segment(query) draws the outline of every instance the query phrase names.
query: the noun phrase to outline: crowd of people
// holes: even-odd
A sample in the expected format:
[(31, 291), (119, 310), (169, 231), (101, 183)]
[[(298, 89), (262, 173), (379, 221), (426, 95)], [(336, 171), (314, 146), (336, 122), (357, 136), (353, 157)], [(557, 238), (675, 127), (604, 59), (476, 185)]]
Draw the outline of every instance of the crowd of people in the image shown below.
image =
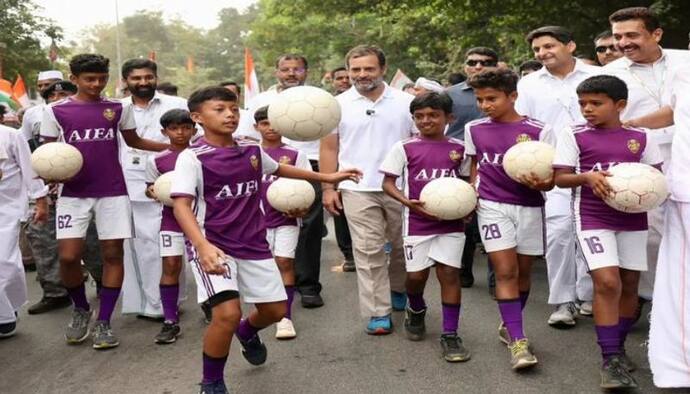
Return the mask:
[[(58, 70), (39, 73), (37, 87), (45, 103), (24, 111), (20, 131), (0, 125), (0, 337), (11, 337), (17, 330), (17, 312), (28, 300), (19, 238), (25, 234), (44, 296), (27, 310), (33, 315), (71, 306), (73, 314), (63, 333), (67, 343), (77, 345), (91, 337), (94, 349), (110, 349), (120, 344), (109, 322), (121, 293), (122, 312), (163, 322), (155, 343), (170, 344), (180, 335), (178, 305), (185, 300), (185, 264), (191, 264), (199, 302), (208, 322), (203, 342), (201, 393), (227, 393), (223, 374), (233, 335), (239, 340), (244, 358), (253, 365), (263, 364), (268, 354), (258, 332), (275, 324), (277, 339), (296, 338), (297, 330), (292, 320), (292, 303), (297, 293), (304, 308), (323, 307), (320, 271), (326, 212), (333, 217), (337, 243), (344, 257), (343, 271), (356, 272), (359, 304), (367, 335), (391, 334), (393, 311), (405, 312), (404, 330), (409, 340), (421, 340), (426, 335), (425, 316), (429, 307), (423, 292), (433, 266), (441, 288), (441, 354), (448, 363), (470, 361), (472, 348), (461, 339), (462, 288), (474, 286), (473, 262), (479, 242), (488, 254), (490, 283), (501, 321), (497, 338), (506, 345), (512, 370), (531, 368), (539, 362), (525, 333), (522, 312), (530, 296), (532, 261), (545, 256), (552, 313), (544, 319), (551, 326), (575, 326), (579, 316), (593, 316), (602, 359), (599, 372), (603, 389), (635, 388), (635, 362), (625, 353), (625, 338), (647, 304), (653, 301), (648, 356), (657, 387), (690, 387), (688, 298), (690, 222), (690, 95), (690, 51), (661, 48), (663, 31), (654, 13), (643, 6), (618, 10), (609, 17), (610, 29), (594, 38), (597, 64), (576, 57), (576, 40), (566, 27), (544, 25), (525, 36), (536, 58), (512, 70), (494, 49), (479, 46), (466, 51), (463, 75), (454, 75), (451, 87), (424, 77), (399, 91), (384, 82), (388, 62), (382, 49), (368, 45), (355, 46), (344, 57), (344, 66), (330, 72), (331, 87), (343, 114), (336, 130), (319, 141), (290, 141), (272, 129), (267, 110), (282, 91), (306, 84), (310, 66), (300, 54), (283, 54), (275, 62), (276, 85), (240, 106), (240, 86), (230, 80), (199, 89), (182, 99), (173, 84), (158, 84), (157, 63), (146, 59), (127, 60), (120, 71), (128, 96), (114, 101), (102, 95), (109, 79), (109, 59), (97, 54), (80, 54), (71, 58), (69, 81)], [(642, 162), (664, 170), (671, 193), (667, 203), (646, 214), (621, 213), (606, 205), (608, 167), (623, 162)], [(438, 220), (419, 200), (422, 187), (440, 177), (463, 178), (475, 187), (479, 200), (476, 211), (462, 220)], [(543, 141), (555, 147), (554, 178), (545, 180), (531, 176), (512, 181), (501, 167), (502, 156), (515, 142)], [(53, 140), (71, 144), (81, 152), (85, 164), (75, 177), (58, 185), (39, 179), (30, 167), (31, 151)], [(310, 209), (279, 213), (266, 202), (266, 188), (279, 177), (309, 180), (317, 195)], [(173, 170), (172, 206), (162, 206), (152, 185), (159, 176)], [(96, 282), (99, 301), (97, 313), (86, 297), (85, 283), (89, 276)], [(256, 307), (243, 317), (239, 299)]]

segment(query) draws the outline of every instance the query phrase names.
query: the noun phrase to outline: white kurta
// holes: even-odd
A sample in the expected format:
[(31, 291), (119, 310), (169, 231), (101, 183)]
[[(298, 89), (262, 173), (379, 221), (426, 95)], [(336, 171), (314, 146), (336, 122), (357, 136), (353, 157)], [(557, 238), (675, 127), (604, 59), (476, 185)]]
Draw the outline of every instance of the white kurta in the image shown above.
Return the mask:
[(19, 238), (20, 220), (25, 217), (28, 207), (28, 198), (40, 198), (47, 194), (48, 189), (31, 168), (29, 146), (19, 131), (0, 125), (0, 157), (6, 156), (6, 160), (0, 160), (0, 170), (3, 175), (0, 181), (0, 244), (0, 324), (16, 321), (15, 311), (27, 302), (27, 293), (26, 282), (19, 245)]

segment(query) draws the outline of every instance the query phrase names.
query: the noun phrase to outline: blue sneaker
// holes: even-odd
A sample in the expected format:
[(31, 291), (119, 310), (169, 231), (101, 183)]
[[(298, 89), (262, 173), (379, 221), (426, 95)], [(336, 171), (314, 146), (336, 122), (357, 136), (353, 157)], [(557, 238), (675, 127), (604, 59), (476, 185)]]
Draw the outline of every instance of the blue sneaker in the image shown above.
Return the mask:
[(388, 315), (381, 317), (371, 317), (370, 321), (366, 328), (367, 334), (372, 335), (386, 335), (392, 333), (392, 323), (390, 315)]
[(239, 340), (243, 348), (242, 350), (242, 354), (247, 361), (251, 364), (257, 366), (262, 364), (266, 362), (267, 356), (267, 351), (266, 347), (262, 342), (257, 333), (253, 337), (246, 341), (243, 340), (238, 337)]
[(392, 309), (395, 311), (405, 311), (405, 310), (407, 303), (407, 297), (405, 293), (395, 292), (396, 291), (391, 291), (391, 299)]
[(199, 394), (229, 394), (229, 393), (225, 384), (224, 381), (221, 380), (219, 381), (205, 384), (203, 383), (200, 384), (200, 389)]

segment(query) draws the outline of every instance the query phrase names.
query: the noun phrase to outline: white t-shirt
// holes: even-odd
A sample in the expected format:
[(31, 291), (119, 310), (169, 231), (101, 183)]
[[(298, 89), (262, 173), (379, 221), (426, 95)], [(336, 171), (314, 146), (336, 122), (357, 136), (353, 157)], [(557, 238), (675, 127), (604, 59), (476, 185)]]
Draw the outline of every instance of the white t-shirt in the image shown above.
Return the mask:
[(690, 202), (690, 81), (690, 72), (687, 67), (682, 67), (678, 69), (670, 70), (669, 74), (667, 94), (665, 101), (673, 107), (674, 113), (675, 132), (673, 136), (671, 160), (667, 170), (667, 178), (673, 200), (684, 202)]
[(38, 137), (40, 133), (40, 124), (42, 120), (44, 104), (40, 104), (29, 108), (25, 111), (23, 118), (22, 123), (20, 130), (24, 138), (28, 141)]
[(341, 107), (342, 114), (339, 126), (334, 132), (338, 135), (339, 146), (338, 161), (339, 168), (358, 168), (363, 171), (363, 176), (359, 183), (348, 181), (343, 182), (339, 185), (339, 189), (363, 191), (382, 191), (383, 174), (379, 172), (379, 168), (388, 153), (396, 143), (412, 136), (417, 132), (409, 108), (414, 96), (386, 85), (383, 94), (374, 102), (363, 96), (354, 87), (335, 97)]

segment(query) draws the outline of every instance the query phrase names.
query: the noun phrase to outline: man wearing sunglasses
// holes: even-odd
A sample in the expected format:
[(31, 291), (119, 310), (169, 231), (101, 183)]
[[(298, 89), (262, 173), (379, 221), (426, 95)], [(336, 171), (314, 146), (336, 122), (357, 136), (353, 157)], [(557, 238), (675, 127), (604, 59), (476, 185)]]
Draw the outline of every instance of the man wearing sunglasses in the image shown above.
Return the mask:
[(615, 44), (612, 32), (609, 29), (596, 36), (594, 40), (596, 57), (598, 62), (602, 66), (604, 66), (623, 56), (622, 52), (619, 51)]

